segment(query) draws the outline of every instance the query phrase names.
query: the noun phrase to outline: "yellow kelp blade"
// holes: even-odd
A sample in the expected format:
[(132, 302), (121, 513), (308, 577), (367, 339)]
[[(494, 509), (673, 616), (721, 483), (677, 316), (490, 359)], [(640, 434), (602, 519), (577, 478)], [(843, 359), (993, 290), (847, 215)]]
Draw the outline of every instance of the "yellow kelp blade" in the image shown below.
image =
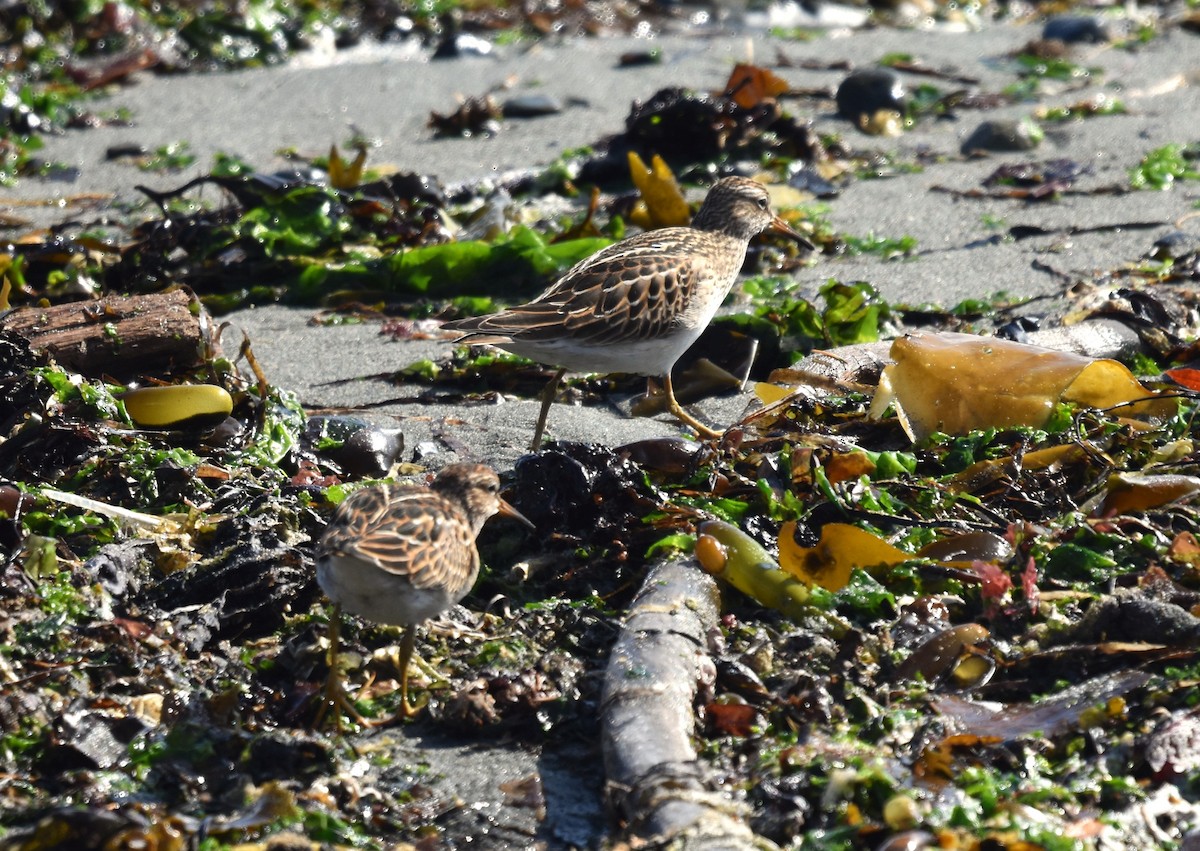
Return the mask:
[(1086, 458), (1087, 450), (1077, 444), (1062, 444), (1028, 452), (1022, 455), (1019, 462), (1013, 455), (976, 462), (954, 476), (948, 485), (952, 491), (975, 493), (1000, 480), (1015, 478), (1021, 472), (1035, 472), (1058, 469), (1069, 464), (1079, 463)]
[(846, 586), (854, 569), (893, 565), (911, 560), (915, 557), (895, 547), (873, 534), (848, 524), (830, 523), (822, 526), (819, 542), (814, 547), (802, 547), (795, 542), (794, 535), (796, 524), (790, 520), (781, 527), (779, 540), (780, 566), (787, 573), (809, 585), (816, 585), (831, 591), (838, 591)]
[(700, 524), (695, 556), (705, 571), (728, 583), (764, 606), (775, 609), (794, 619), (810, 617), (815, 611), (809, 603), (810, 589), (780, 569), (767, 551), (745, 533), (729, 523), (713, 520)]
[(1125, 404), (1122, 415), (1156, 418), (1171, 416), (1178, 404), (1146, 390), (1124, 366), (1113, 360), (1095, 360), (1074, 354), (999, 339), (954, 333), (927, 334), (911, 334), (895, 340), (889, 353), (894, 363), (885, 368), (869, 414), (877, 419), (892, 404), (902, 426), (913, 442), (920, 442), (936, 431), (960, 435), (976, 429), (1044, 425), (1060, 400), (1103, 409)]
[(641, 201), (630, 215), (632, 221), (644, 229), (689, 225), (691, 216), (690, 209), (670, 168), (660, 156), (654, 154), (651, 167), (647, 167), (636, 152), (630, 151), (628, 156), (631, 178), (641, 196)]
[(343, 159), (336, 145), (331, 145), (327, 169), (329, 175), (330, 185), (337, 189), (349, 190), (358, 186), (361, 181), (367, 155), (366, 147), (359, 147), (354, 160), (348, 163)]
[(1110, 475), (1099, 514), (1105, 516), (1149, 510), (1190, 499), (1200, 493), (1200, 478), (1181, 474), (1144, 474), (1128, 472), (1120, 472)]

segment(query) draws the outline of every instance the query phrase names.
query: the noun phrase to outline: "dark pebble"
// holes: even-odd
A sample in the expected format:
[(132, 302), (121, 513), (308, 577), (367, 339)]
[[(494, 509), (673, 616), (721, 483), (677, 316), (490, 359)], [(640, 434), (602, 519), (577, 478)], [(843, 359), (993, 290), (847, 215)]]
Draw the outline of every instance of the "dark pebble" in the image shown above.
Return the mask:
[(1110, 41), (1110, 35), (1107, 29), (1098, 19), (1088, 16), (1067, 16), (1052, 17), (1045, 22), (1042, 34), (1043, 39), (1060, 41), (1066, 43), (1083, 43), (1102, 44)]
[(648, 65), (661, 64), (662, 60), (662, 54), (660, 50), (656, 49), (633, 51), (624, 53), (619, 57), (618, 66), (624, 68), (639, 67)]
[(564, 109), (563, 104), (558, 98), (547, 94), (522, 94), (510, 98), (503, 103), (502, 110), (504, 117), (511, 118), (531, 118), (561, 113)]
[(61, 770), (83, 769), (87, 770), (108, 769), (118, 765), (128, 754), (128, 745), (115, 735), (112, 728), (115, 719), (101, 712), (79, 712), (69, 711), (60, 717), (54, 743), (45, 758), (49, 764)]
[(1122, 590), (1093, 604), (1078, 624), (1064, 636), (1071, 640), (1088, 642), (1105, 641), (1145, 642), (1174, 645), (1194, 646), (1200, 638), (1200, 620), (1185, 609), (1171, 603), (1144, 596), (1139, 590)]
[(1200, 253), (1200, 239), (1194, 235), (1181, 231), (1174, 231), (1156, 239), (1149, 254), (1150, 258), (1157, 260), (1174, 259), (1195, 253)]
[(485, 39), (469, 34), (452, 32), (446, 34), (436, 48), (432, 58), (436, 60), (469, 57), (487, 57), (493, 52), (493, 45)]
[(109, 146), (105, 151), (104, 160), (111, 161), (124, 158), (135, 158), (145, 156), (149, 153), (147, 148), (143, 145), (134, 143)]
[(270, 780), (290, 780), (332, 770), (332, 754), (324, 742), (311, 737), (285, 734), (281, 731), (268, 730), (254, 737), (246, 751), (246, 764), (254, 783), (261, 784)]
[(315, 416), (309, 418), (305, 430), (305, 440), (315, 448), (324, 440), (329, 440), (332, 444), (318, 450), (319, 454), (339, 465), (344, 471), (359, 477), (378, 478), (387, 474), (405, 446), (401, 430), (384, 428), (356, 417), (340, 416)]
[(794, 188), (811, 193), (818, 198), (834, 198), (841, 192), (837, 186), (822, 176), (810, 165), (806, 165), (788, 177), (787, 184)]
[(907, 91), (898, 74), (888, 69), (868, 69), (851, 72), (839, 85), (836, 95), (838, 114), (855, 121), (862, 115), (872, 115), (881, 110), (904, 111), (907, 99)]

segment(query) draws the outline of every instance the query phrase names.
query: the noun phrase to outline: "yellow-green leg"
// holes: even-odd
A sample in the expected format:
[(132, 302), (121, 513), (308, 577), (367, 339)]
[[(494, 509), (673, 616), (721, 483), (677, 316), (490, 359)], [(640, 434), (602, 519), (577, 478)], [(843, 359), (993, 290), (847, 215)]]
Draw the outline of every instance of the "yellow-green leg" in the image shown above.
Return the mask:
[(367, 725), (373, 727), (381, 727), (398, 721), (402, 721), (415, 716), (424, 708), (428, 700), (427, 696), (415, 705), (408, 702), (408, 692), (409, 670), (414, 650), (416, 625), (409, 625), (406, 630), (401, 645), (399, 660), (401, 683), (400, 689), (401, 693), (400, 704), (396, 712), (385, 718), (367, 721)]
[(702, 437), (713, 439), (720, 437), (723, 432), (714, 429), (702, 423), (686, 411), (678, 402), (674, 395), (672, 379), (669, 371), (664, 378), (664, 386), (667, 399), (668, 410), (679, 420), (692, 428)]
[(329, 635), (330, 645), (328, 659), (328, 672), (324, 688), (322, 701), (312, 725), (314, 729), (320, 728), (330, 710), (333, 709), (333, 718), (335, 731), (340, 734), (342, 730), (342, 713), (348, 714), (361, 724), (368, 723), (355, 708), (345, 693), (340, 653), (340, 640), (341, 612), (340, 605), (334, 603), (329, 623)]
[(558, 387), (567, 370), (561, 368), (546, 386), (540, 397), (542, 403), (533, 438), (530, 448), (531, 453), (538, 451), (546, 426), (550, 406), (557, 392)]
[(402, 642), (400, 655), (401, 675), (401, 701), (399, 710), (394, 717), (407, 718), (415, 715), (426, 705), (427, 697), (416, 705), (410, 704), (408, 700), (408, 693), (409, 671), (415, 645), (415, 637), (416, 625), (411, 625), (407, 628)]

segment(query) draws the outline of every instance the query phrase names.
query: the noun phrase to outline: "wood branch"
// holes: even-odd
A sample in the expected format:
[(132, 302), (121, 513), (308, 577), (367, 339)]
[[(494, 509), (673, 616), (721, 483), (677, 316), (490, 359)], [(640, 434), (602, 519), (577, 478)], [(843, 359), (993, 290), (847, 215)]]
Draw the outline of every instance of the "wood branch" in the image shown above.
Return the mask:
[(95, 301), (77, 302), (47, 307), (21, 307), (0, 318), (0, 327), (24, 337), (35, 351), (46, 353), (64, 367), (90, 377), (109, 375), (125, 380), (138, 376), (167, 376), (199, 367), (210, 359), (213, 347), (210, 318), (193, 294), (184, 288), (167, 292), (133, 296), (110, 296)]
[(652, 569), (631, 608), (622, 633), (612, 651), (606, 673), (601, 712), (602, 738), (610, 801), (635, 836), (689, 851), (724, 849), (777, 849), (773, 843), (755, 835), (743, 821), (747, 808), (719, 789), (692, 746), (696, 715), (694, 706), (699, 688), (712, 686), (716, 669), (707, 652), (708, 637), (718, 626), (720, 595), (716, 584), (691, 557), (657, 563)]

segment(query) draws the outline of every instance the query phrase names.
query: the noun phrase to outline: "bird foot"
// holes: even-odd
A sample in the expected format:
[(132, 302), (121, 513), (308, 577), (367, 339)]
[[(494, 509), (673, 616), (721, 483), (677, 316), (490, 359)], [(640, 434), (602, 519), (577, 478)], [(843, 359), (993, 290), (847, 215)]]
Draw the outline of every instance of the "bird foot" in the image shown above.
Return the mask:
[(666, 400), (668, 411), (681, 422), (695, 430), (701, 438), (713, 440), (720, 438), (724, 433), (714, 429), (701, 422), (685, 410), (676, 398), (670, 373), (668, 372), (663, 379)]
[(670, 413), (674, 416), (681, 422), (696, 431), (699, 436), (704, 439), (717, 439), (721, 437), (724, 432), (710, 427), (701, 422), (687, 412), (677, 402), (673, 405), (668, 405)]
[(343, 722), (344, 716), (348, 716), (360, 727), (373, 729), (380, 728), (415, 717), (426, 707), (429, 699), (427, 695), (412, 704), (406, 694), (402, 694), (399, 706), (395, 712), (380, 718), (368, 718), (359, 712), (353, 702), (342, 689), (340, 683), (331, 678), (327, 682), (323, 692), (321, 704), (311, 725), (314, 730), (320, 729), (323, 723), (331, 719), (334, 731), (339, 734), (344, 731)]
[(381, 728), (413, 718), (427, 707), (429, 697), (425, 696), (416, 703), (410, 703), (406, 697), (402, 697), (400, 704), (396, 711), (390, 715), (377, 719), (369, 719), (364, 722), (366, 726), (373, 728)]
[(541, 407), (529, 451), (534, 452), (538, 451), (545, 431), (549, 410), (563, 377), (567, 369), (559, 369), (540, 394)]
[(331, 718), (334, 730), (338, 735), (343, 732), (343, 717), (348, 716), (361, 726), (371, 726), (371, 721), (363, 716), (357, 709), (341, 688), (340, 678), (332, 671), (323, 690), (321, 703), (310, 726), (314, 730), (321, 729), (324, 723)]
[(419, 673), (425, 682), (418, 681), (418, 685), (427, 687), (432, 684), (439, 683), (443, 684), (449, 682), (448, 678), (437, 670), (435, 666), (416, 653), (410, 653), (407, 663), (404, 659), (403, 649), (393, 646), (386, 651), (377, 653), (376, 658), (384, 660), (394, 668), (396, 672), (411, 675), (414, 670)]
[(422, 674), (426, 681), (426, 687), (436, 684), (447, 684), (450, 682), (448, 678), (440, 672), (429, 662), (415, 654), (410, 664), (414, 668)]

